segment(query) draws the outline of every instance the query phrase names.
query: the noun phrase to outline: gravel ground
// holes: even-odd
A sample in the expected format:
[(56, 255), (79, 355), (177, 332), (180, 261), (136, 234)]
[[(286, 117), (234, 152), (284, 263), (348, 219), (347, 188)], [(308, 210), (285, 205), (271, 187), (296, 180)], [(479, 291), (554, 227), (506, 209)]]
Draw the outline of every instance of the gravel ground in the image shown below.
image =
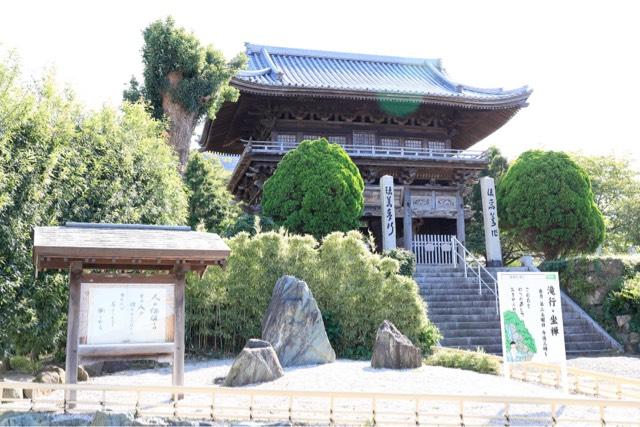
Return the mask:
[(615, 356), (611, 357), (584, 357), (567, 360), (568, 366), (581, 369), (596, 371), (629, 378), (640, 379), (640, 357), (620, 356)]
[[(485, 396), (492, 395), (505, 395), (531, 397), (568, 397), (559, 390), (545, 386), (462, 370), (428, 366), (413, 370), (373, 370), (367, 361), (339, 360), (332, 364), (291, 368), (287, 368), (283, 377), (273, 382), (252, 386), (258, 389), (293, 390), (382, 392), (389, 393), (435, 394)], [(248, 407), (251, 403), (258, 420), (260, 414), (268, 414), (286, 419), (288, 404), (286, 397), (261, 397), (250, 403), (247, 396), (217, 396), (216, 401), (217, 416), (228, 414), (221, 412), (223, 406), (235, 406), (243, 409), (233, 412), (236, 418), (249, 419)], [(128, 385), (171, 385), (170, 367), (151, 370), (131, 370), (91, 379), (90, 383)], [(214, 378), (225, 376), (232, 363), (231, 359), (187, 362), (185, 374), (185, 386), (213, 385)], [(468, 424), (473, 421), (470, 417), (474, 414), (486, 416), (480, 422), (484, 425), (503, 425), (505, 421), (504, 405), (487, 403), (479, 399), (474, 403), (465, 403), (465, 413)], [(369, 418), (358, 418), (354, 410), (366, 411), (365, 417), (371, 417), (371, 400), (335, 399), (335, 417), (343, 421), (345, 416), (360, 424), (367, 422)], [(294, 414), (316, 416), (319, 422), (327, 423), (329, 415), (329, 404), (326, 399), (302, 398), (294, 401)], [(384, 424), (383, 414), (392, 410), (405, 423), (414, 423), (415, 401), (383, 401), (377, 401), (378, 422)], [(537, 422), (529, 418), (520, 424), (517, 419), (518, 413), (530, 416), (549, 417), (549, 406), (517, 404), (510, 407), (511, 425), (547, 425), (546, 421)], [(155, 416), (171, 415), (170, 395), (164, 394), (145, 394), (141, 402), (141, 409), (161, 412)], [(582, 420), (599, 418), (597, 408), (557, 405), (559, 421), (566, 417), (574, 417)], [(442, 413), (458, 411), (458, 403), (442, 401), (420, 403), (421, 417), (441, 413), (440, 422), (446, 422), (448, 418), (442, 418)], [(201, 409), (196, 410), (206, 419), (209, 415), (211, 395), (187, 395), (180, 404), (187, 410), (194, 410), (188, 405), (206, 405)], [(106, 396), (110, 406), (117, 404), (123, 405), (116, 410), (131, 410), (136, 401), (134, 393), (110, 393)], [(611, 409), (607, 414), (623, 421), (640, 419), (640, 408), (632, 409)], [(100, 392), (81, 392), (78, 397), (82, 400), (101, 401)], [(61, 392), (55, 392), (50, 397), (62, 397)], [(448, 421), (460, 422), (456, 417)], [(571, 396), (580, 399), (585, 397)]]

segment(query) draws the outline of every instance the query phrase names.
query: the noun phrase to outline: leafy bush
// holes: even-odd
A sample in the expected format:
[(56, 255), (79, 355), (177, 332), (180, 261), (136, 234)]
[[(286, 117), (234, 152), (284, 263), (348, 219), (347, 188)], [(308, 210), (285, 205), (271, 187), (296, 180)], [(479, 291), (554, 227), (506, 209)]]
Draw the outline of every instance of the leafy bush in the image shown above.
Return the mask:
[(396, 260), (400, 263), (399, 274), (408, 277), (412, 277), (416, 270), (416, 263), (415, 254), (411, 251), (409, 251), (404, 249), (399, 248), (390, 250), (384, 252), (383, 255)]
[(29, 357), (23, 356), (14, 356), (9, 358), (9, 362), (10, 368), (15, 371), (26, 374), (33, 374), (37, 372), (41, 368), (41, 364), (36, 361), (32, 361)]
[(390, 320), (415, 343), (428, 353), (439, 338), (438, 330), (428, 321), (424, 303), (413, 280), (398, 274), (400, 264), (395, 260), (372, 253), (364, 242), (360, 232), (352, 231), (345, 234), (338, 232), (327, 235), (320, 246), (313, 237), (271, 232), (258, 234), (253, 237), (243, 232), (229, 240), (231, 255), (225, 269), (210, 268), (203, 278), (192, 275), (188, 278), (186, 295), (188, 312), (186, 318), (188, 346), (193, 350), (222, 353), (231, 353), (239, 350), (247, 339), (261, 336), (261, 321), (268, 305), (275, 282), (283, 275), (289, 274), (306, 281), (319, 305), (331, 343), (339, 356), (364, 357), (370, 355), (378, 326), (386, 319)]
[(337, 144), (329, 144), (325, 138), (311, 141), (304, 141), (295, 149), (287, 153), (280, 162), (275, 172), (264, 184), (262, 203), (262, 208), (265, 215), (272, 217), (276, 224), (283, 226), (291, 232), (312, 234), (318, 238), (334, 231), (347, 231), (359, 228), (364, 202), (363, 194), (364, 183), (358, 169), (341, 146)]
[(630, 328), (636, 332), (640, 332), (640, 276), (625, 281), (619, 290), (612, 291), (608, 295), (604, 305), (604, 313), (614, 322), (617, 315), (631, 315)]
[(253, 236), (254, 235), (263, 232), (272, 231), (276, 229), (277, 227), (274, 222), (270, 217), (243, 212), (236, 218), (235, 222), (226, 229), (224, 233), (225, 237), (231, 237), (242, 232), (246, 232)]
[(571, 254), (593, 252), (604, 239), (604, 222), (603, 217), (596, 205), (588, 176), (581, 168), (564, 153), (559, 152), (531, 150), (524, 153), (514, 162), (501, 180), (497, 190), (498, 194), (501, 226), (505, 229), (517, 234), (531, 251), (544, 254), (548, 260)]
[(427, 365), (436, 366), (474, 371), (480, 373), (497, 375), (500, 369), (500, 365), (496, 358), (486, 354), (480, 348), (476, 352), (448, 349), (439, 349), (426, 359), (425, 362)]

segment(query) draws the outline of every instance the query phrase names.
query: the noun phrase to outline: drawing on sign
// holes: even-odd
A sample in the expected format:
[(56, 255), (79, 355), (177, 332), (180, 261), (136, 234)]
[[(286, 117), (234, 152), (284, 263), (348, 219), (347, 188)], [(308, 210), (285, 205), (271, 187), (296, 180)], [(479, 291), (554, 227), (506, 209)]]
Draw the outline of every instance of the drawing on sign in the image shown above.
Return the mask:
[(103, 285), (88, 288), (88, 299), (87, 344), (112, 344), (166, 342), (166, 316), (167, 288), (163, 286), (144, 285), (140, 286), (130, 285)]
[(499, 272), (498, 276), (499, 298), (503, 344), (503, 354), (507, 362), (524, 362), (528, 361), (545, 362), (562, 362), (566, 360), (560, 300), (560, 293), (557, 273), (511, 273)]

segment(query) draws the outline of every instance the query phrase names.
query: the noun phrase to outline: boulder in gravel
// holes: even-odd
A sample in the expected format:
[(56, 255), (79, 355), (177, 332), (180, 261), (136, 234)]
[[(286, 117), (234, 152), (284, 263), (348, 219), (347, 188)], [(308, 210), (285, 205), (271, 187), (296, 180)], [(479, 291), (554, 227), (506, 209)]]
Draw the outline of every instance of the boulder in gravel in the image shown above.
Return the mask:
[(90, 377), (94, 377), (101, 376), (103, 372), (104, 362), (95, 362), (93, 363), (92, 363), (81, 365)]
[(327, 336), (321, 314), (316, 301), (306, 283), (292, 276), (283, 276), (276, 283), (272, 293), (272, 297), (262, 322), (262, 339), (271, 343), (283, 367), (327, 363), (335, 361), (335, 355)]
[(81, 366), (78, 366), (77, 373), (77, 381), (80, 382), (84, 382), (89, 380), (89, 375), (85, 368)]
[(55, 366), (45, 366), (36, 376), (33, 381), (37, 383), (52, 384), (61, 384), (65, 383), (65, 372), (62, 368)]
[(422, 351), (417, 347), (390, 322), (386, 319), (378, 329), (372, 358), (371, 365), (374, 368), (401, 369), (412, 369), (422, 366)]
[(235, 387), (272, 381), (285, 375), (276, 353), (270, 343), (266, 341), (255, 339), (250, 339), (236, 358), (228, 374), (224, 380), (223, 385), (227, 387)]

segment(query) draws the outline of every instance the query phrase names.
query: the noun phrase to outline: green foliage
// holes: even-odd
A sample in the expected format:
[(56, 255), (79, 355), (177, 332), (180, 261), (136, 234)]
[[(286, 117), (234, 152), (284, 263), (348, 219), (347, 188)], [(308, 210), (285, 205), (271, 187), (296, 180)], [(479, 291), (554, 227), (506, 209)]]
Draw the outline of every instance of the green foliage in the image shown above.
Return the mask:
[(399, 274), (404, 276), (412, 278), (416, 270), (416, 261), (415, 254), (411, 251), (406, 250), (404, 249), (398, 248), (396, 249), (388, 250), (382, 253), (385, 256), (396, 260), (400, 263)]
[(213, 268), (201, 279), (193, 275), (188, 278), (186, 295), (188, 312), (186, 317), (188, 345), (191, 349), (213, 353), (231, 353), (239, 350), (249, 338), (261, 336), (261, 322), (271, 297), (273, 286), (282, 275), (289, 274), (306, 281), (319, 305), (331, 343), (339, 356), (364, 357), (370, 355), (378, 326), (386, 319), (390, 320), (415, 343), (428, 353), (439, 338), (438, 330), (427, 320), (424, 303), (419, 295), (416, 283), (411, 279), (398, 274), (399, 263), (395, 260), (374, 254), (366, 246), (360, 233), (352, 230), (346, 234), (337, 232), (326, 236), (321, 245), (312, 237), (272, 232), (258, 234), (252, 237), (246, 233), (241, 233), (229, 240), (231, 255), (225, 269)]
[(0, 273), (0, 350), (15, 354), (38, 354), (55, 350), (64, 341), (68, 283), (65, 275), (54, 273), (41, 274), (34, 280), (32, 253), (32, 228), (37, 225), (54, 225), (69, 221), (177, 224), (186, 221), (186, 194), (177, 167), (177, 161), (163, 140), (164, 125), (152, 119), (141, 104), (125, 104), (120, 112), (105, 107), (96, 112), (87, 112), (66, 92), (62, 95), (55, 87), (53, 78), (49, 76), (32, 86), (20, 85), (18, 66), (9, 59), (0, 63), (0, 186)]
[(325, 138), (312, 141), (304, 141), (295, 149), (287, 153), (280, 162), (274, 174), (266, 182), (263, 190), (262, 207), (264, 214), (273, 218), (276, 223), (295, 233), (310, 233), (318, 238), (334, 231), (346, 231), (359, 228), (364, 202), (363, 194), (364, 183), (358, 169), (341, 146), (337, 144), (329, 144)]
[[(466, 235), (465, 246), (472, 252), (478, 254), (485, 254), (485, 244), (484, 223), (481, 192), (479, 181), (473, 187), (470, 193), (466, 198), (465, 203), (470, 206), (473, 213), (471, 218), (465, 223)], [(481, 177), (488, 176), (494, 178), (496, 188), (500, 188), (500, 181), (508, 169), (508, 162), (497, 147), (492, 146), (487, 150), (489, 161), (487, 168), (479, 173)], [(525, 255), (525, 249), (517, 235), (508, 231), (503, 229), (500, 234), (501, 246), (504, 264), (507, 265)], [(497, 202), (501, 206), (501, 201), (498, 197)]]
[(239, 208), (234, 202), (233, 197), (226, 187), (228, 173), (224, 170), (219, 160), (214, 157), (206, 158), (202, 153), (191, 153), (184, 178), (189, 194), (189, 211), (188, 224), (194, 229), (202, 223), (207, 231), (220, 234), (233, 224), (239, 214)]
[(628, 159), (611, 156), (588, 156), (573, 154), (573, 159), (589, 174), (596, 204), (604, 216), (606, 228), (606, 238), (603, 244), (603, 249), (608, 252), (625, 253), (631, 245), (640, 245), (640, 230), (637, 225), (640, 221), (640, 180), (638, 176), (638, 172), (633, 169)]
[[(196, 121), (206, 114), (211, 118), (215, 117), (215, 113), (224, 101), (237, 99), (238, 91), (227, 84), (234, 74), (245, 65), (246, 59), (245, 55), (239, 55), (227, 63), (222, 53), (211, 46), (203, 46), (195, 36), (181, 27), (177, 27), (173, 18), (168, 17), (164, 20), (158, 20), (149, 25), (143, 32), (144, 44), (142, 51), (144, 70), (144, 88), (133, 78), (130, 87), (123, 96), (130, 101), (141, 94), (150, 102), (154, 117), (159, 119), (163, 117), (163, 96), (169, 95), (172, 101), (178, 103), (186, 110), (195, 114)], [(178, 80), (173, 85), (169, 80), (171, 74)]]
[(532, 353), (536, 353), (537, 347), (535, 341), (531, 335), (524, 322), (514, 311), (508, 310), (504, 312), (504, 324), (507, 325), (511, 324), (515, 327), (517, 332), (523, 339), (524, 344)]
[(581, 168), (564, 153), (533, 150), (524, 153), (518, 158), (503, 177), (497, 190), (500, 223), (503, 228), (517, 234), (531, 251), (544, 254), (548, 260), (571, 254), (593, 252), (604, 239), (604, 223), (603, 218), (595, 203), (588, 176)]
[(274, 231), (277, 227), (274, 221), (269, 217), (243, 212), (236, 218), (235, 222), (226, 229), (225, 234), (226, 237), (231, 237), (242, 232), (245, 232), (253, 236), (254, 235), (263, 232)]
[(13, 356), (9, 358), (9, 364), (12, 370), (22, 373), (27, 374), (35, 374), (41, 367), (41, 363), (38, 361), (32, 361), (29, 357), (23, 356)]
[(630, 327), (632, 331), (640, 332), (640, 275), (634, 278), (626, 280), (620, 289), (610, 292), (607, 297), (603, 308), (606, 316), (613, 322), (618, 315), (631, 315)]
[(427, 365), (468, 370), (484, 374), (492, 374), (497, 375), (500, 370), (500, 365), (496, 358), (486, 354), (481, 348), (474, 352), (450, 349), (440, 349), (424, 360)]

